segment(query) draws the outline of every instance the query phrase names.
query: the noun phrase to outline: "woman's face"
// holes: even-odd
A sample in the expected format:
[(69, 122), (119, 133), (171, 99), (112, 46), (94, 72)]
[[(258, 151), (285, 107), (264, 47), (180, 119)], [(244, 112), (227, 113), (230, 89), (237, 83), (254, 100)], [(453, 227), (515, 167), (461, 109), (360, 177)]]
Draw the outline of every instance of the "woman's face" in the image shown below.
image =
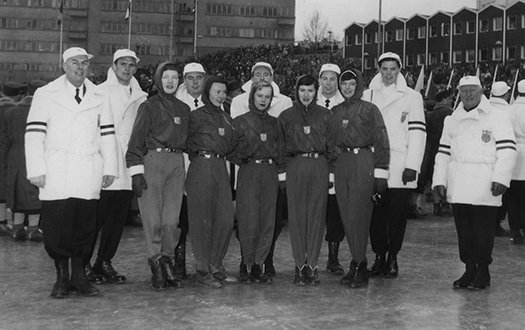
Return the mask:
[(212, 85), (209, 92), (209, 99), (211, 103), (215, 106), (220, 107), (224, 101), (227, 95), (227, 88), (226, 84), (217, 82), (216, 82), (212, 84)]
[(298, 86), (298, 96), (301, 103), (306, 106), (310, 105), (314, 100), (314, 99), (316, 92), (315, 87), (312, 83), (312, 85), (302, 85)]
[(258, 111), (264, 111), (269, 108), (272, 96), (272, 88), (270, 87), (264, 87), (259, 90), (255, 91), (254, 96), (254, 104)]
[(347, 99), (351, 98), (355, 93), (356, 87), (357, 87), (357, 83), (355, 79), (351, 79), (349, 80), (345, 80), (341, 82), (340, 91), (341, 89), (341, 94)]
[(178, 86), (179, 76), (178, 72), (174, 70), (167, 70), (162, 73), (162, 75), (161, 80), (163, 89), (166, 94), (174, 94), (176, 91)]

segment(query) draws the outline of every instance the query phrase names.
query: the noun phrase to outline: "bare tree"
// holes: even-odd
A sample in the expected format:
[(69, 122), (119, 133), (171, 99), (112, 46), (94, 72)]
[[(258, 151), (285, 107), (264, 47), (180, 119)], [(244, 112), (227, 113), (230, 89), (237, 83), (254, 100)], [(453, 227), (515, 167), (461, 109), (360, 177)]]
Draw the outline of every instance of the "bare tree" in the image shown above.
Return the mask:
[(308, 22), (304, 25), (303, 36), (305, 42), (312, 43), (318, 47), (322, 40), (326, 39), (327, 34), (329, 29), (327, 21), (324, 19), (318, 10), (313, 12), (313, 13)]

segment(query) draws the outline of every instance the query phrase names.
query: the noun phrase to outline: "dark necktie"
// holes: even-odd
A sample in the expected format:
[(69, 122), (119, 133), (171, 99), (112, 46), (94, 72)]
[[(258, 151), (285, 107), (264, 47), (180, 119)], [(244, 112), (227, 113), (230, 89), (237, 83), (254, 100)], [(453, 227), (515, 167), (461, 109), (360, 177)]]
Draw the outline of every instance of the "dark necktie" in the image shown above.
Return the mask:
[(325, 103), (326, 108), (328, 108), (330, 103), (330, 101), (331, 100), (327, 99), (326, 98)]
[(79, 88), (76, 88), (76, 92), (75, 97), (74, 97), (77, 103), (80, 104), (82, 100), (79, 95)]
[(198, 103), (199, 103), (198, 99), (194, 99), (195, 107), (198, 107)]

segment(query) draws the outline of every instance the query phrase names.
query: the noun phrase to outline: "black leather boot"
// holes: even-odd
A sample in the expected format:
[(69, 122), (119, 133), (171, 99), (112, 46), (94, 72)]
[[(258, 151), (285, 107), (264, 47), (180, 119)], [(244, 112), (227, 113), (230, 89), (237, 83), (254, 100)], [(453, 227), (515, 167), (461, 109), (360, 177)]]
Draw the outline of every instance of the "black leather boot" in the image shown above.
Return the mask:
[(442, 204), (440, 203), (434, 203), (433, 206), (433, 214), (436, 216), (443, 216), (444, 214), (442, 208)]
[(125, 276), (118, 273), (113, 267), (110, 261), (102, 261), (97, 259), (93, 267), (93, 271), (104, 279), (105, 282), (113, 284), (124, 284), (127, 280)]
[(57, 275), (57, 279), (52, 289), (51, 296), (58, 299), (65, 298), (69, 295), (69, 259), (65, 258), (59, 259), (54, 261), (56, 269)]
[(311, 265), (306, 265), (303, 269), (305, 279), (307, 284), (317, 285), (321, 283), (318, 276), (317, 265), (314, 269)]
[(456, 288), (467, 288), (469, 284), (473, 281), (477, 271), (477, 267), (476, 264), (466, 264), (466, 266), (465, 271), (461, 277), (453, 282), (453, 287)]
[(384, 254), (376, 254), (376, 257), (374, 263), (370, 269), (369, 270), (369, 275), (373, 277), (384, 275), (387, 267), (386, 259), (386, 255)]
[(470, 284), (469, 282), (468, 289), (475, 290), (482, 290), (486, 288), (490, 287), (490, 279), (491, 279), (489, 271), (489, 266), (486, 264), (478, 264), (476, 274), (474, 278)]
[(275, 242), (273, 242), (269, 252), (264, 262), (264, 274), (268, 277), (274, 277), (276, 273), (276, 272), (273, 261), (274, 250), (275, 246)]
[(102, 284), (105, 282), (104, 281), (101, 275), (96, 272), (88, 261), (85, 265), (84, 268), (84, 272), (87, 279), (90, 283), (95, 284)]
[(160, 261), (161, 263), (162, 270), (166, 277), (166, 282), (167, 286), (178, 288), (182, 287), (183, 286), (182, 282), (182, 278), (176, 273), (175, 266), (175, 258), (170, 258), (166, 256), (163, 256)]
[(327, 270), (331, 273), (332, 273), (340, 275), (344, 273), (344, 269), (343, 268), (340, 264), (338, 258), (339, 246), (339, 242), (328, 242), (328, 255)]
[(294, 284), (298, 286), (304, 286), (307, 284), (306, 280), (304, 276), (304, 270), (306, 267), (306, 265), (304, 265), (300, 268), (297, 266), (295, 266), (295, 271)]
[(242, 259), (239, 268), (239, 281), (242, 283), (247, 283), (251, 280), (250, 279), (248, 272), (247, 267), (244, 263)]
[(149, 258), (148, 261), (152, 274), (151, 283), (152, 283), (152, 287), (156, 290), (165, 290), (167, 287), (166, 275), (161, 263), (160, 258), (154, 259)]
[(351, 281), (349, 285), (352, 288), (360, 288), (368, 286), (369, 280), (369, 274), (367, 268), (367, 261), (364, 261), (359, 263), (355, 262), (355, 274)]
[(350, 285), (352, 281), (352, 280), (355, 276), (355, 273), (357, 269), (358, 264), (356, 261), (352, 260), (350, 264), (350, 267), (348, 273), (340, 280), (340, 284), (345, 285)]
[(249, 279), (251, 283), (261, 283), (262, 271), (261, 267), (259, 265), (255, 264), (253, 266), (252, 264), (250, 275), (249, 274)]
[(99, 294), (98, 289), (91, 285), (87, 279), (84, 272), (83, 261), (81, 257), (75, 257), (71, 259), (71, 267), (72, 271), (69, 286), (72, 291), (76, 291), (80, 294), (84, 296), (95, 296)]
[(398, 275), (398, 270), (397, 255), (389, 252), (387, 261), (386, 263), (387, 267), (384, 273), (384, 277), (387, 278), (396, 278)]
[(186, 279), (187, 277), (186, 264), (185, 260), (186, 248), (186, 241), (181, 239), (178, 244), (175, 250), (175, 257), (174, 270), (177, 275), (180, 279)]

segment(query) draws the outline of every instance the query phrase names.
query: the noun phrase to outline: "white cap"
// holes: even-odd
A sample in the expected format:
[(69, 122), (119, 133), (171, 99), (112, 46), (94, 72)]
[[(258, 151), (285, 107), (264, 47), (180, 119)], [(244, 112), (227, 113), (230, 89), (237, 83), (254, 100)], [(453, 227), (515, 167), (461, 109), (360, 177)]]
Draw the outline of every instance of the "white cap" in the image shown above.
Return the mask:
[(339, 75), (341, 72), (341, 71), (338, 65), (329, 63), (325, 64), (323, 64), (319, 72), (319, 77), (321, 77), (321, 74), (325, 71), (330, 71), (334, 72)]
[(525, 93), (525, 79), (520, 81), (519, 81), (517, 85), (518, 94), (519, 93)]
[(265, 62), (258, 62), (254, 64), (251, 69), (251, 73), (253, 73), (256, 68), (259, 67), (264, 67), (268, 69), (273, 76), (273, 69), (271, 65), (269, 63)]
[(501, 96), (507, 93), (507, 92), (510, 88), (505, 81), (496, 81), (492, 86), (492, 95), (497, 96)]
[(71, 47), (64, 51), (63, 56), (62, 54), (63, 62), (65, 62), (69, 59), (76, 56), (87, 56), (88, 60), (94, 57), (93, 56), (92, 54), (88, 54), (86, 50), (84, 48), (76, 47)]
[(400, 57), (398, 54), (391, 52), (386, 52), (381, 55), (378, 60), (378, 64), (380, 64), (385, 60), (395, 60), (398, 64), (401, 69), (402, 67), (402, 62)]
[(113, 62), (114, 62), (118, 59), (124, 57), (131, 57), (135, 59), (137, 64), (140, 61), (135, 52), (129, 49), (118, 49), (114, 54), (113, 58)]
[(205, 72), (204, 68), (203, 67), (200, 63), (192, 62), (190, 63), (189, 63), (184, 66), (183, 75), (183, 76), (191, 72), (196, 72), (204, 74)]
[(465, 76), (461, 78), (458, 85), (458, 88), (464, 86), (471, 85), (475, 85), (481, 87), (482, 87), (481, 84), (480, 79), (476, 76)]

